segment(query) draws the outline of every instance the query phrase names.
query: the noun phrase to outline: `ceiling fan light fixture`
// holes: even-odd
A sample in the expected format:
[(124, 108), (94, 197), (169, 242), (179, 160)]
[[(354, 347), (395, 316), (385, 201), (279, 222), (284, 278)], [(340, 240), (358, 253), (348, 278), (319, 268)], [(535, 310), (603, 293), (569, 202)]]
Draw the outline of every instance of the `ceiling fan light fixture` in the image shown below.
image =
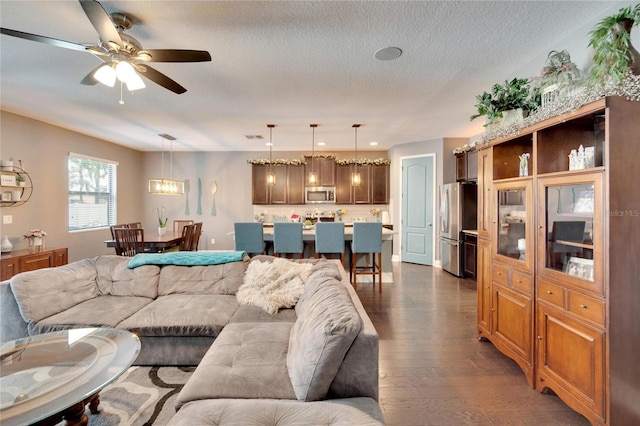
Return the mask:
[(127, 83), (137, 75), (134, 68), (129, 62), (125, 61), (119, 61), (116, 66), (115, 69), (117, 77), (121, 82)]
[(135, 73), (128, 79), (130, 80), (126, 81), (127, 88), (129, 91), (133, 91), (145, 88), (146, 87), (144, 82), (142, 78), (136, 73)]
[(113, 67), (111, 63), (105, 64), (96, 70), (93, 76), (96, 80), (105, 85), (109, 87), (114, 87), (116, 79), (116, 72)]

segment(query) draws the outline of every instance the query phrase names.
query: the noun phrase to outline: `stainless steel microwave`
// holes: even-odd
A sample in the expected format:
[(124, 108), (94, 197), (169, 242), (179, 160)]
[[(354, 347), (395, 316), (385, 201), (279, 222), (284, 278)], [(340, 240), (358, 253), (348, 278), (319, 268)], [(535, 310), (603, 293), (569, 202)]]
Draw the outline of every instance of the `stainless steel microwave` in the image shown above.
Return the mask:
[(305, 200), (306, 204), (335, 203), (335, 187), (305, 187)]

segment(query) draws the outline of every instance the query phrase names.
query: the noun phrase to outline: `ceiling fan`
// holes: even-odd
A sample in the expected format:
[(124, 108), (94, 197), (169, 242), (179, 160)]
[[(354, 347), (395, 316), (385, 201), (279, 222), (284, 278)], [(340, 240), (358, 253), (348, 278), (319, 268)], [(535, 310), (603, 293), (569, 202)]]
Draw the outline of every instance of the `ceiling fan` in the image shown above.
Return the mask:
[(89, 73), (80, 83), (87, 85), (94, 85), (100, 82), (111, 87), (115, 84), (116, 78), (127, 85), (128, 90), (136, 90), (145, 87), (142, 76), (177, 94), (181, 94), (187, 91), (184, 87), (162, 73), (149, 66), (147, 62), (197, 62), (212, 61), (209, 52), (197, 50), (159, 49), (143, 49), (140, 43), (134, 38), (125, 32), (130, 29), (133, 23), (129, 16), (119, 13), (113, 13), (109, 15), (101, 4), (94, 0), (79, 0), (81, 6), (99, 36), (100, 43), (96, 45), (74, 43), (49, 37), (4, 28), (0, 28), (2, 34), (47, 44), (59, 47), (91, 53), (103, 62)]

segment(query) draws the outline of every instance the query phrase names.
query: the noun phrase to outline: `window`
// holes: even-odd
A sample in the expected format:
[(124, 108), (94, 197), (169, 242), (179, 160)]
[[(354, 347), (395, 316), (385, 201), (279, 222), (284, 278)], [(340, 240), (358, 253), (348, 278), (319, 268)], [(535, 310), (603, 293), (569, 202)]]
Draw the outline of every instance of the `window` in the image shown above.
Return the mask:
[(111, 161), (88, 157), (78, 154), (70, 153), (68, 158), (69, 212), (69, 222), (68, 227), (69, 231), (73, 231), (103, 228), (116, 224), (116, 197), (117, 163)]

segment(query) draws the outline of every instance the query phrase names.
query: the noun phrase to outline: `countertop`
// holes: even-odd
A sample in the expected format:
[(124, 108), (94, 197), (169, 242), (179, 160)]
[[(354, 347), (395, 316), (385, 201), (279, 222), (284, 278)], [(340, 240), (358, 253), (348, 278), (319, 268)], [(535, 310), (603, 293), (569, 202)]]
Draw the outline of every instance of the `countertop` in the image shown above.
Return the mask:
[(476, 230), (462, 230), (463, 233), (470, 235), (478, 236), (478, 231)]

